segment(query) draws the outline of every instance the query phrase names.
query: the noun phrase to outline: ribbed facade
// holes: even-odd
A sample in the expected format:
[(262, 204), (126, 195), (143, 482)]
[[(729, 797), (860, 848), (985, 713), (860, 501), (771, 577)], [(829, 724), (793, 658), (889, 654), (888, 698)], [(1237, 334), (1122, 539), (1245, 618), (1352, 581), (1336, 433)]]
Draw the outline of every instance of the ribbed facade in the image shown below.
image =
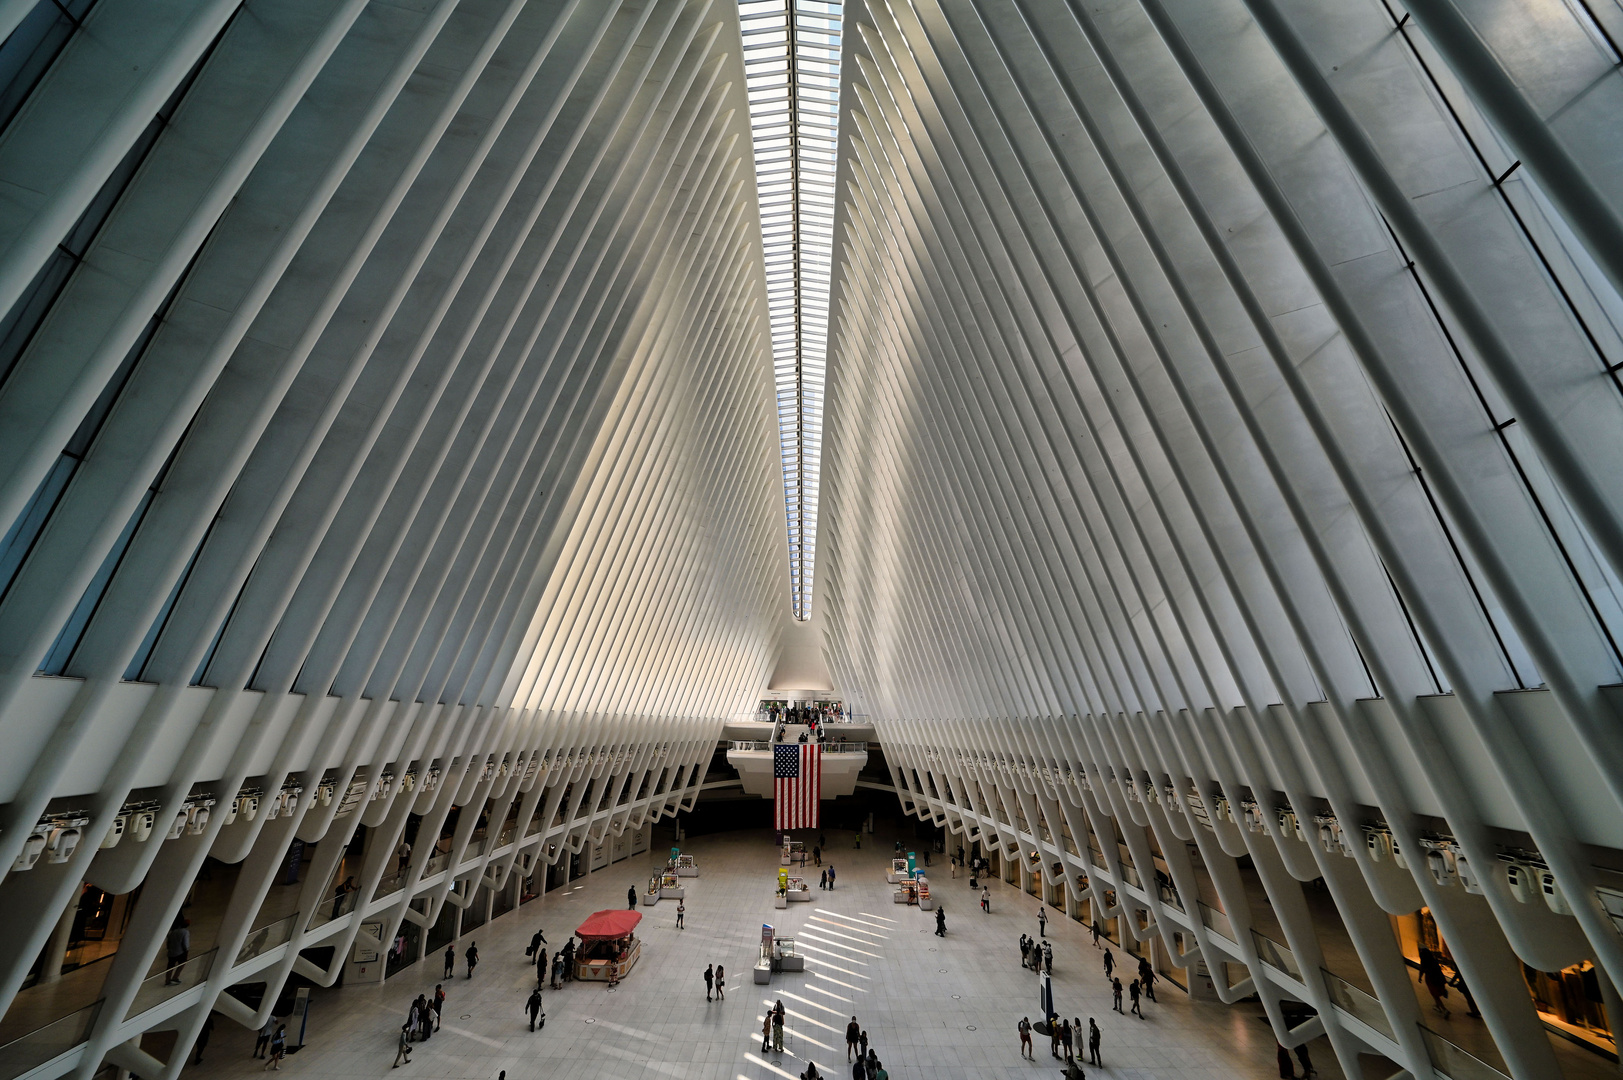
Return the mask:
[[(1560, 1076), (1522, 975), (1594, 961), (1615, 1025), (1623, 954), (1623, 741), (1618, 570), (1623, 563), (1623, 384), (1619, 384), (1623, 88), (1615, 45), (1623, 18), (1613, 4), (1238, 0), (848, 2), (819, 577), (836, 682), (877, 727), (913, 811), (1008, 852), (1126, 926), (1218, 971), (1225, 960), (1250, 972), (1219, 996), (1260, 995), (1284, 1044), (1328, 1033), (1348, 1076), (1373, 1052), (1418, 1075), (1473, 1075), (1421, 1015), (1387, 916), (1429, 908), (1515, 1077)], [(1323, 878), (1375, 995), (1327, 972), (1300, 883)], [(1253, 863), (1286, 941), (1257, 938), (1235, 859)], [(1292, 1030), (1281, 1000), (1308, 1002), (1319, 1014)]]
[[(100, 0), (69, 6), (0, 4), (8, 58), (44, 58), (0, 138), (0, 309), (10, 309), (0, 373), (0, 800), (0, 866), (47, 846), (1, 882), (0, 1002), (10, 1003), (84, 881), (115, 895), (145, 885), (94, 1005), (9, 1051), (12, 1061), (90, 1076), (104, 1057), (152, 1079), (179, 1072), (133, 1055), (131, 1037), (178, 1026), (185, 1046), (211, 1006), (246, 1024), (256, 1019), (225, 987), (267, 981), (266, 1011), (291, 970), (330, 984), (367, 921), (387, 945), (405, 919), (430, 927), (444, 908), (691, 805), (726, 716), (750, 710), (773, 665), (788, 590), (766, 298), (737, 10), (720, 0), (665, 2)], [(148, 975), (185, 895), (208, 854), (242, 868), (215, 948), (156, 989)], [(296, 915), (269, 920), (261, 905), (294, 838), (316, 845)], [(356, 897), (333, 919), (331, 876), (362, 823), (368, 833)], [(425, 838), (403, 876), (392, 855), (410, 814)], [(454, 806), (468, 806), (445, 853), (429, 845)], [(297, 956), (318, 945), (337, 946), (330, 970)]]

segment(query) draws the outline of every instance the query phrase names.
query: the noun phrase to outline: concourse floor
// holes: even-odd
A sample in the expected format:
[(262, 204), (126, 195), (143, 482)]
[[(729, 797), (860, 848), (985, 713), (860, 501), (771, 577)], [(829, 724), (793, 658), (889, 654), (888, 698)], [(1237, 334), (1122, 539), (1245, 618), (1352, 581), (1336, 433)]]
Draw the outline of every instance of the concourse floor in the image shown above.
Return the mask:
[[(424, 1078), (546, 1080), (606, 1077), (684, 1080), (766, 1080), (799, 1077), (809, 1057), (830, 1080), (849, 1077), (842, 1032), (856, 1014), (894, 1080), (985, 1080), (992, 1077), (1060, 1075), (1045, 1038), (1034, 1036), (1035, 1061), (1021, 1060), (1015, 1024), (1038, 1014), (1036, 978), (1019, 966), (1018, 935), (1036, 932), (1037, 900), (1004, 883), (992, 881), (991, 914), (982, 914), (962, 872), (956, 881), (939, 865), (931, 886), (946, 908), (948, 937), (934, 936), (934, 914), (895, 904), (884, 876), (893, 841), (882, 833), (853, 850), (853, 832), (827, 830), (838, 889), (820, 893), (809, 865), (813, 901), (773, 909), (778, 854), (765, 830), (694, 837), (682, 846), (699, 860), (701, 877), (687, 880), (686, 930), (675, 930), (675, 901), (643, 908), (641, 962), (614, 993), (599, 984), (571, 983), (545, 994), (546, 1026), (532, 1035), (521, 1011), (534, 979), (523, 950), (538, 927), (556, 949), (593, 910), (625, 907), (627, 886), (641, 887), (661, 856), (634, 856), (549, 893), (459, 939), (456, 976), (449, 984), (442, 1031), (415, 1047), (411, 1063), (391, 1072), (399, 1027), (417, 993), (431, 994), (443, 970), (439, 955), (404, 970), (386, 982), (313, 993), (307, 1047), (288, 1057), (280, 1071), (287, 1076)], [(1273, 1040), (1256, 1007), (1194, 1002), (1163, 979), (1144, 1019), (1114, 1013), (1097, 951), (1079, 924), (1050, 909), (1056, 1010), (1101, 1022), (1105, 1068), (1087, 1075), (1138, 1080), (1261, 1080), (1278, 1076)], [(187, 1067), (187, 1076), (232, 1078), (262, 1075), (250, 1032), (221, 1020), (200, 1067)], [(796, 938), (808, 961), (806, 973), (778, 974), (769, 987), (752, 984), (752, 969), (763, 921)], [(782, 999), (788, 1011), (784, 1052), (759, 1052), (764, 1003)], [(706, 1003), (702, 976), (707, 962), (727, 968), (727, 1001)], [(1311, 1045), (1320, 1077), (1342, 1076), (1323, 1038)], [(459, 956), (470, 940), (477, 941), (482, 961), (471, 981)]]

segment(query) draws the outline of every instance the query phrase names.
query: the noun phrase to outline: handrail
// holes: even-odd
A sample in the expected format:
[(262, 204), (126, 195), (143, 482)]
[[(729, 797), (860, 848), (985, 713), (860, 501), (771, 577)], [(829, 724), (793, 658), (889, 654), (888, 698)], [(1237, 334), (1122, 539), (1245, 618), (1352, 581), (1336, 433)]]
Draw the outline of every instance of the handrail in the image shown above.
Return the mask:
[(1321, 968), (1332, 1004), (1395, 1042), (1396, 1037), (1382, 1006), (1377, 998), (1329, 971)]
[(105, 999), (100, 999), (0, 1046), (0, 1080), (13, 1080), (87, 1041)]
[(1419, 1028), (1433, 1068), (1438, 1074), (1450, 1080), (1510, 1080), (1507, 1074), (1485, 1063), (1446, 1038), (1422, 1024)]
[[(779, 745), (793, 746), (802, 744), (790, 742), (775, 742), (759, 740), (732, 740), (729, 749), (739, 751), (765, 751)], [(809, 744), (820, 746), (824, 753), (867, 752), (867, 743), (864, 741), (848, 742), (822, 742)]]
[(1210, 930), (1232, 943), (1237, 945), (1237, 939), (1230, 920), (1226, 913), (1212, 907), (1203, 902), (1197, 900), (1197, 906), (1202, 923)]

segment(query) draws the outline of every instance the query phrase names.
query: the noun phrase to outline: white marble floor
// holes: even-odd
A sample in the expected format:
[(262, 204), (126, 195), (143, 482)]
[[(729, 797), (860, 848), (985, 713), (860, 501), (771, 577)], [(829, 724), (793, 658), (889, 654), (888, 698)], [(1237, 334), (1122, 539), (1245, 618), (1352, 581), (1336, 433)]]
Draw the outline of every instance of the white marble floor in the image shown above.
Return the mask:
[[(282, 1066), (289, 1077), (412, 1077), (529, 1080), (599, 1077), (687, 1080), (766, 1080), (798, 1077), (809, 1057), (832, 1080), (848, 1076), (842, 1034), (850, 1015), (857, 1015), (894, 1080), (964, 1080), (1017, 1075), (1059, 1075), (1044, 1039), (1036, 1039), (1036, 1061), (1021, 1059), (1015, 1025), (1022, 1015), (1038, 1015), (1035, 979), (1019, 965), (1018, 936), (1036, 931), (1037, 900), (994, 881), (990, 915), (981, 914), (964, 877), (952, 881), (942, 867), (934, 882), (947, 914), (948, 938), (935, 937), (933, 915), (893, 903), (883, 876), (893, 841), (882, 834), (853, 851), (854, 833), (828, 831), (839, 888), (782, 911), (771, 906), (778, 860), (768, 832), (740, 832), (693, 838), (686, 846), (700, 861), (702, 876), (689, 882), (685, 930), (674, 930), (675, 902), (642, 909), (643, 952), (638, 967), (616, 991), (578, 982), (545, 994), (547, 1025), (532, 1035), (521, 1010), (534, 980), (523, 951), (538, 926), (556, 948), (592, 910), (624, 907), (627, 886), (643, 884), (658, 855), (624, 860), (487, 924), (458, 942), (459, 955), (471, 937), (479, 946), (482, 964), (471, 981), (459, 960), (439, 1035), (416, 1046), (412, 1062), (391, 1073), (396, 1037), (412, 998), (432, 991), (442, 967), (437, 955), (382, 984), (315, 992), (307, 1046)], [(1079, 925), (1061, 917), (1053, 919), (1055, 1007), (1066, 1015), (1100, 1019), (1105, 1067), (1088, 1075), (1137, 1080), (1259, 1080), (1277, 1076), (1274, 1041), (1255, 1008), (1193, 1002), (1165, 980), (1145, 1020), (1112, 1012), (1100, 956)], [(770, 986), (755, 987), (750, 973), (764, 921), (797, 938), (809, 960), (806, 973), (778, 974)], [(250, 1058), (253, 1034), (222, 1021), (194, 1077), (258, 1075), (261, 1063)], [(759, 1053), (764, 1003), (782, 998), (789, 1013), (784, 1053)], [(701, 973), (707, 963), (721, 963), (728, 971), (728, 1000), (706, 1004)], [(1323, 1039), (1315, 1044), (1315, 1063), (1326, 1080), (1341, 1076)]]

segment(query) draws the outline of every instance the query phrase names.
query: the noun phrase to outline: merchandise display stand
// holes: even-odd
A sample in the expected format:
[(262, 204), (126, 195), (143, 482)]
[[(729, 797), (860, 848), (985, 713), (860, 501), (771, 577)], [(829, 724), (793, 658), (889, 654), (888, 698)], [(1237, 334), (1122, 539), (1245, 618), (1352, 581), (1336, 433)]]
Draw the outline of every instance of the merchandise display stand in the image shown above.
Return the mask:
[(681, 883), (675, 870), (667, 868), (660, 876), (660, 886), (659, 897), (665, 899), (685, 899), (685, 888)]
[(641, 897), (642, 906), (654, 906), (661, 897), (661, 875), (655, 874), (650, 879), (647, 887)]
[(935, 901), (931, 895), (929, 882), (925, 876), (919, 874), (914, 881), (917, 888), (916, 902), (921, 910), (930, 911), (935, 909)]
[(894, 884), (912, 880), (912, 873), (908, 864), (908, 860), (904, 858), (896, 858), (891, 860), (891, 867), (887, 874), (887, 881)]
[(691, 877), (695, 878), (699, 876), (699, 870), (693, 856), (689, 854), (678, 854), (674, 860), (674, 867), (677, 877)]

